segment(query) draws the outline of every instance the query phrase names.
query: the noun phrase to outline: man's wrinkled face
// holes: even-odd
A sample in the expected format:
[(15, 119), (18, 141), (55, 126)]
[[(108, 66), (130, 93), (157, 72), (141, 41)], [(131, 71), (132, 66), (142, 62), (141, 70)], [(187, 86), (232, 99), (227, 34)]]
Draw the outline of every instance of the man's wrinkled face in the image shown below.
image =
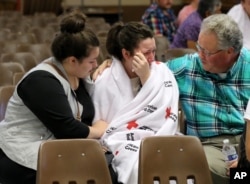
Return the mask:
[(197, 48), (202, 64), (204, 70), (209, 72), (212, 73), (221, 73), (225, 72), (228, 68), (227, 58), (226, 53), (227, 53), (227, 49), (224, 49), (218, 48), (218, 41), (216, 35), (212, 33), (202, 33), (202, 31), (199, 35), (199, 37), (197, 43)]

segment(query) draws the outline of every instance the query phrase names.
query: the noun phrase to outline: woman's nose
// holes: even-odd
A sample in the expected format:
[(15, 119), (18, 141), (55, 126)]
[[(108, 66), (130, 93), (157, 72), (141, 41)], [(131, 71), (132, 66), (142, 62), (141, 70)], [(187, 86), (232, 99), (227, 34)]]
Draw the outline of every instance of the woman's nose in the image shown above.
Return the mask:
[(97, 60), (95, 60), (95, 62), (93, 64), (93, 68), (97, 68), (98, 66)]

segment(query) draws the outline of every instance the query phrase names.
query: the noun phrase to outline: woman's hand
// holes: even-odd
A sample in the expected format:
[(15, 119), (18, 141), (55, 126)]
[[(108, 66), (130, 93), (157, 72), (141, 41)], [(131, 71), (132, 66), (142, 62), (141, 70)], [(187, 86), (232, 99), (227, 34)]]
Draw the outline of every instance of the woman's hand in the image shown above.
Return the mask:
[(228, 165), (228, 169), (226, 174), (229, 176), (230, 174), (230, 168), (236, 168), (238, 164), (238, 160), (232, 162)]
[(100, 120), (99, 120), (97, 121), (93, 124), (93, 125), (89, 127), (90, 131), (88, 137), (86, 138), (93, 138), (97, 139), (101, 137), (105, 132), (108, 126), (108, 123), (104, 121)]
[(109, 149), (107, 147), (103, 146), (102, 147), (104, 153), (105, 153), (109, 151)]
[(137, 74), (141, 81), (142, 85), (145, 83), (150, 75), (150, 67), (148, 62), (144, 55), (140, 52), (139, 52), (134, 55), (134, 58), (132, 62), (132, 68), (133, 72), (135, 72)]
[(111, 66), (112, 62), (112, 60), (111, 59), (107, 59), (104, 61), (103, 62), (95, 71), (92, 75), (92, 77), (91, 77), (94, 82), (97, 78), (99, 74), (100, 75), (101, 75), (103, 71), (107, 68)]

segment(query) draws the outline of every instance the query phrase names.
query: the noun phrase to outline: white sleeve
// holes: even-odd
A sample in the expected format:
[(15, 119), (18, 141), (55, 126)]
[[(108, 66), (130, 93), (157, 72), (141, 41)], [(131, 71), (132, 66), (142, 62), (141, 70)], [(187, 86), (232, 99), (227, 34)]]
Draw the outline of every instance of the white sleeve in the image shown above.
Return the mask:
[(244, 114), (244, 119), (250, 120), (250, 100), (249, 98), (248, 104), (246, 110)]

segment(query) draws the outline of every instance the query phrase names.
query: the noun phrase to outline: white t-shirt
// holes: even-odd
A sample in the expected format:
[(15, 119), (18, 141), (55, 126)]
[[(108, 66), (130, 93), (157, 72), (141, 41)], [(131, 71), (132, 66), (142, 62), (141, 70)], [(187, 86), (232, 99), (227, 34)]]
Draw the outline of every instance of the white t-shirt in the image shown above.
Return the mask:
[(249, 51), (250, 49), (250, 36), (249, 32), (250, 28), (250, 19), (249, 17), (243, 8), (241, 4), (239, 4), (232, 7), (227, 14), (231, 17), (238, 23), (239, 27), (243, 34), (243, 46), (245, 46)]
[(248, 104), (246, 110), (244, 114), (244, 118), (248, 120), (250, 120), (250, 100), (249, 98)]

